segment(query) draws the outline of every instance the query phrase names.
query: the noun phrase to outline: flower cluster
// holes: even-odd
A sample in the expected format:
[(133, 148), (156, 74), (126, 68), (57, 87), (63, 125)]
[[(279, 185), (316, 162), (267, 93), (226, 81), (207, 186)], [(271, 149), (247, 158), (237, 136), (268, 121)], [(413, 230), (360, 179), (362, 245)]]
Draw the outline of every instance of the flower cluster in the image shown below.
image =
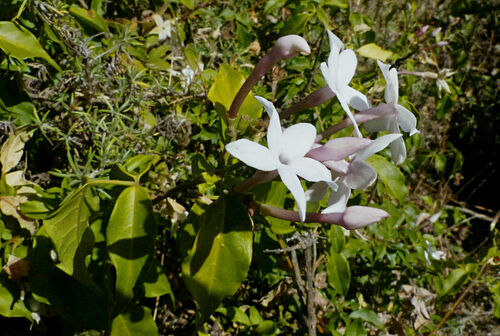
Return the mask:
[[(348, 229), (360, 228), (388, 216), (386, 212), (377, 208), (347, 205), (352, 189), (363, 189), (369, 187), (376, 179), (377, 173), (365, 160), (372, 155), (390, 146), (394, 163), (400, 164), (405, 160), (406, 150), (400, 129), (412, 135), (416, 133), (416, 118), (409, 110), (398, 104), (398, 87), (397, 70), (379, 61), (378, 65), (386, 81), (385, 98), (386, 103), (373, 107), (365, 95), (349, 86), (355, 72), (357, 61), (354, 51), (350, 49), (343, 49), (343, 42), (329, 30), (328, 33), (331, 49), (327, 62), (322, 62), (320, 68), (327, 85), (313, 93), (293, 107), (280, 113), (284, 117), (336, 97), (348, 118), (318, 135), (314, 125), (307, 123), (299, 123), (283, 129), (280, 122), (280, 115), (273, 104), (264, 98), (255, 97), (263, 106), (269, 117), (269, 123), (267, 131), (267, 147), (246, 139), (239, 139), (226, 145), (226, 150), (232, 155), (249, 166), (264, 172), (270, 172), (272, 178), (279, 176), (293, 196), (297, 204), (298, 213), (263, 205), (259, 207), (263, 213), (288, 220), (299, 220), (303, 222), (322, 222), (341, 225)], [(296, 35), (289, 35), (279, 39), (276, 44), (257, 65), (234, 99), (229, 115), (234, 118), (243, 100), (260, 78), (280, 59), (291, 57), (300, 52), (310, 54), (310, 48), (304, 39)], [(320, 201), (327, 192), (331, 188), (328, 206), (319, 213), (306, 213), (306, 201)], [(322, 144), (322, 140), (352, 124), (357, 137), (344, 137), (334, 138)], [(388, 134), (381, 136), (374, 140), (363, 137), (358, 125), (363, 123), (367, 132), (388, 131)], [(256, 173), (253, 185), (266, 181), (265, 175)], [(315, 183), (305, 192), (299, 178)], [(354, 114), (350, 107), (359, 112)]]

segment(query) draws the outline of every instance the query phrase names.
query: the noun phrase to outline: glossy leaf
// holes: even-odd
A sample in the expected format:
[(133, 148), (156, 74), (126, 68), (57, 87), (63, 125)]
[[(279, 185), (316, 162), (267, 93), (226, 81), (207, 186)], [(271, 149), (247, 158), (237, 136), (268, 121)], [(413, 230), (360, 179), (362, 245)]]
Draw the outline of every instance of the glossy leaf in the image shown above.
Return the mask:
[(327, 268), (328, 282), (336, 291), (345, 296), (348, 290), (350, 282), (350, 274), (349, 263), (342, 254), (338, 253), (332, 253), (328, 259)]
[[(216, 77), (214, 83), (209, 90), (208, 94), (208, 98), (216, 107), (219, 104), (224, 107), (225, 111), (228, 111), (235, 96), (245, 80), (244, 76), (239, 72), (233, 69), (228, 64), (222, 64)], [(243, 102), (236, 121), (239, 129), (244, 129), (247, 127), (249, 119), (257, 119), (261, 117), (262, 110), (262, 106), (253, 96), (250, 92)]]
[(31, 313), (26, 307), (23, 301), (19, 297), (15, 297), (11, 291), (7, 287), (6, 281), (0, 279), (0, 315), (7, 317), (24, 317), (31, 320)]
[(56, 267), (84, 282), (88, 282), (88, 276), (84, 261), (85, 256), (89, 253), (93, 245), (94, 238), (91, 230), (89, 226), (89, 220), (92, 213), (99, 210), (99, 200), (90, 187), (85, 187), (79, 191), (63, 203), (53, 216), (48, 219), (44, 220), (44, 226), (54, 245), (59, 262)]
[(189, 290), (198, 304), (201, 314), (198, 320), (199, 324), (206, 320), (218, 306), (223, 298), (233, 295), (246, 277), (252, 257), (252, 230), (251, 222), (246, 209), (239, 200), (230, 196), (222, 196), (210, 206), (202, 216), (201, 227), (198, 233), (192, 250), (182, 264), (184, 280)]
[(381, 321), (375, 311), (368, 309), (364, 308), (353, 312), (349, 315), (350, 318), (363, 320), (372, 324), (379, 329), (383, 329), (384, 325)]
[(148, 270), (144, 278), (145, 297), (156, 297), (168, 294), (174, 303), (174, 296), (171, 287), (170, 283), (164, 271), (159, 263), (155, 262), (151, 262)]
[(106, 32), (108, 29), (107, 23), (105, 19), (95, 11), (92, 9), (88, 10), (80, 7), (76, 5), (72, 5), (69, 10), (70, 14), (74, 16), (77, 19), (84, 25), (98, 31), (102, 32)]
[(113, 319), (111, 327), (111, 336), (153, 336), (158, 335), (158, 330), (155, 322), (153, 319), (150, 309), (143, 306), (136, 306), (129, 310), (119, 315)]
[(61, 70), (57, 63), (47, 54), (33, 34), (26, 30), (20, 28), (12, 22), (0, 22), (0, 48), (6, 53), (12, 56), (20, 59), (37, 57), (45, 60), (60, 72)]
[(369, 43), (369, 44), (364, 45), (357, 49), (357, 52), (362, 56), (373, 59), (379, 60), (383, 62), (385, 62), (388, 58), (392, 56), (393, 52), (383, 49), (379, 46), (373, 43)]
[(436, 290), (440, 298), (456, 293), (461, 284), (465, 282), (467, 278), (467, 272), (464, 270), (459, 268), (454, 270), (445, 278), (437, 277), (435, 283)]
[(331, 250), (336, 253), (340, 253), (342, 251), (345, 244), (345, 235), (343, 230), (340, 226), (334, 225), (330, 228), (329, 240), (331, 245)]
[(125, 189), (119, 196), (115, 204), (109, 220), (106, 232), (108, 251), (112, 262), (116, 270), (116, 289), (119, 295), (127, 299), (132, 299), (134, 294), (133, 290), (137, 283), (140, 274), (146, 262), (148, 257), (152, 252), (155, 230), (152, 203), (147, 190), (139, 186), (133, 186)]
[(377, 172), (380, 180), (384, 185), (389, 195), (395, 198), (401, 202), (403, 202), (408, 194), (408, 190), (405, 184), (405, 178), (399, 168), (391, 163), (386, 159), (379, 155), (373, 155), (366, 160)]

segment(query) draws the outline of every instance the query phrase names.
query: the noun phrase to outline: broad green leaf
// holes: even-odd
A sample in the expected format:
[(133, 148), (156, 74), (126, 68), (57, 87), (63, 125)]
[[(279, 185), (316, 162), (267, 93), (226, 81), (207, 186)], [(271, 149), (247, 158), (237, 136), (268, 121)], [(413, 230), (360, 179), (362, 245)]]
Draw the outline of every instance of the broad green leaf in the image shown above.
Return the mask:
[(379, 329), (383, 329), (384, 325), (380, 320), (377, 314), (373, 310), (364, 308), (353, 312), (349, 315), (350, 318), (357, 319), (361, 319), (368, 322), (372, 324)]
[(400, 171), (398, 167), (389, 162), (383, 157), (379, 155), (373, 155), (365, 161), (374, 167), (373, 168), (377, 171), (380, 180), (386, 188), (389, 195), (395, 198), (401, 202), (403, 202), (409, 192), (405, 184), (405, 178), (401, 171)]
[(21, 132), (16, 134), (11, 133), (7, 139), (3, 144), (0, 150), (0, 163), (2, 167), (1, 173), (5, 174), (17, 165), (22, 157), (25, 144), (28, 139), (28, 132)]
[(369, 44), (364, 45), (357, 49), (357, 52), (362, 56), (373, 59), (379, 60), (385, 62), (388, 58), (392, 56), (393, 52), (383, 49), (377, 45), (373, 43), (369, 43)]
[(89, 280), (87, 270), (84, 263), (84, 258), (90, 251), (93, 245), (93, 235), (89, 225), (89, 220), (92, 213), (99, 210), (99, 199), (94, 193), (92, 188), (88, 187), (84, 187), (63, 203), (53, 216), (43, 222), (48, 235), (51, 239), (55, 248), (59, 262), (57, 265), (61, 270), (85, 283)]
[(104, 32), (108, 31), (108, 26), (106, 20), (102, 16), (92, 9), (87, 10), (78, 6), (73, 4), (69, 10), (70, 14), (72, 15), (84, 25), (89, 27), (95, 30), (100, 32)]
[(199, 325), (207, 319), (218, 306), (223, 298), (233, 295), (246, 277), (252, 259), (252, 225), (247, 210), (237, 199), (229, 195), (220, 197), (216, 202), (211, 204), (201, 218), (201, 226), (195, 240), (193, 248), (182, 264), (182, 269), (184, 280), (189, 290), (198, 304), (201, 314), (198, 320)]
[(112, 262), (116, 270), (116, 289), (120, 296), (127, 299), (132, 299), (134, 294), (133, 290), (136, 285), (140, 274), (148, 258), (152, 252), (155, 233), (155, 225), (154, 221), (152, 203), (147, 190), (140, 186), (133, 186), (125, 189), (119, 196), (115, 204), (109, 220), (106, 232), (108, 251)]
[[(208, 99), (217, 107), (218, 103), (224, 108), (226, 113), (228, 111), (235, 96), (245, 80), (243, 75), (226, 64), (222, 64), (213, 84), (209, 90), (208, 95)], [(262, 106), (253, 96), (250, 92), (243, 102), (240, 108), (236, 122), (237, 127), (243, 130), (248, 126), (249, 120), (260, 118), (262, 111)]]
[(174, 296), (171, 287), (170, 283), (164, 271), (159, 263), (155, 262), (151, 262), (144, 278), (145, 297), (156, 297), (168, 294), (174, 303)]
[[(256, 196), (256, 198), (266, 204), (278, 207), (283, 207), (286, 198), (288, 194), (288, 190), (286, 186), (281, 182), (272, 181), (274, 182), (261, 185), (255, 188), (253, 191)], [(295, 227), (288, 221), (269, 216), (267, 216), (266, 219), (270, 224), (272, 231), (277, 234), (286, 234), (296, 231)]]
[(12, 287), (7, 284), (7, 280), (0, 279), (0, 315), (7, 317), (24, 317), (31, 320), (31, 313), (26, 307), (23, 301), (19, 297), (15, 297), (9, 289), (8, 287)]
[(312, 14), (310, 13), (301, 13), (299, 14), (290, 16), (283, 27), (280, 31), (280, 35), (297, 34), (299, 34), (305, 31), (307, 25), (307, 21), (308, 21)]
[(7, 109), (16, 119), (16, 125), (23, 126), (31, 124), (36, 124), (39, 120), (37, 115), (36, 110), (33, 104), (29, 102), (22, 102), (18, 104), (13, 106), (12, 106)]
[(328, 258), (327, 268), (328, 282), (336, 291), (345, 296), (348, 290), (350, 282), (350, 273), (349, 264), (343, 255), (339, 253), (332, 253)]
[(122, 313), (113, 319), (111, 327), (111, 336), (153, 336), (158, 335), (158, 330), (149, 308), (142, 306), (136, 306), (126, 312)]
[(367, 334), (366, 330), (363, 325), (362, 321), (358, 319), (355, 319), (347, 326), (345, 332), (344, 331), (344, 336), (366, 336)]
[(1, 21), (0, 24), (0, 48), (6, 53), (12, 56), (20, 59), (37, 57), (46, 60), (51, 65), (59, 71), (61, 71), (61, 69), (58, 65), (45, 51), (32, 33), (17, 26), (12, 22)]
[(467, 277), (467, 272), (464, 270), (459, 268), (453, 270), (447, 277), (443, 279), (440, 277), (436, 277), (435, 284), (436, 290), (440, 299), (448, 295), (454, 294), (458, 289), (460, 284), (466, 281)]
[(341, 253), (345, 244), (345, 235), (342, 228), (341, 227), (336, 225), (332, 225), (330, 229), (330, 231), (329, 238), (331, 246), (331, 250), (336, 253)]

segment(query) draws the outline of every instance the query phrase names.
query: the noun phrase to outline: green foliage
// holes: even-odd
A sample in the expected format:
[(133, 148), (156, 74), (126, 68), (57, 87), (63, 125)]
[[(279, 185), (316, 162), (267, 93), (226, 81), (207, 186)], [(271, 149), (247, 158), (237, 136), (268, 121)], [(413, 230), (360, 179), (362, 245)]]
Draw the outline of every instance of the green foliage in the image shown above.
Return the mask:
[[(498, 226), (494, 177), (498, 143), (497, 70), (494, 27), (498, 25), (494, 2), (457, 1), (396, 3), (384, 0), (353, 2), (338, 0), (209, 2), (195, 1), (0, 1), (0, 257), (0, 325), (19, 334), (118, 335), (224, 334), (239, 335), (307, 335), (307, 307), (301, 287), (306, 287), (304, 242), (295, 237), (315, 237), (313, 284), (318, 335), (423, 334), (486, 334), (498, 329), (500, 315), (500, 281), (498, 275)], [(280, 180), (266, 182), (240, 195), (234, 188), (250, 179), (255, 170), (234, 162), (223, 148), (235, 134), (264, 143), (266, 118), (253, 94), (269, 98), (282, 111), (326, 84), (318, 67), (328, 58), (329, 48), (325, 27), (338, 35), (347, 47), (358, 51), (358, 70), (350, 86), (366, 94), (374, 105), (384, 101), (384, 80), (374, 60), (388, 62), (399, 71), (399, 102), (417, 115), (420, 135), (405, 138), (408, 160), (399, 167), (391, 163), (387, 150), (365, 160), (377, 171), (378, 180), (365, 191), (353, 190), (348, 205), (380, 205), (391, 217), (353, 233), (336, 226), (294, 223), (259, 213), (256, 202), (294, 211), (294, 199)], [(261, 58), (283, 34), (300, 34), (310, 43), (312, 53), (279, 61), (259, 82), (245, 100), (234, 126), (225, 117), (236, 93)], [(281, 120), (284, 127), (303, 121), (314, 124), (319, 132), (346, 118), (336, 99)], [(161, 41), (152, 13), (160, 15), (171, 34)], [(320, 202), (307, 204), (310, 212), (327, 204), (327, 194)], [(333, 137), (350, 136), (353, 130), (347, 127)]]

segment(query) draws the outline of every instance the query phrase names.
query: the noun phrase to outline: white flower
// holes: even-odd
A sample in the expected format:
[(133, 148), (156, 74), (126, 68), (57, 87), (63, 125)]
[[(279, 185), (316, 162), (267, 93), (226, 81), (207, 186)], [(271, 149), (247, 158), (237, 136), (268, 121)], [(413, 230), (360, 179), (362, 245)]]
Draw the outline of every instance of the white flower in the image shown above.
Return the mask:
[[(366, 139), (358, 139), (359, 143), (357, 145), (360, 149), (353, 154), (350, 161), (342, 160), (331, 160), (323, 161), (323, 164), (329, 168), (336, 179), (338, 189), (330, 194), (328, 202), (328, 207), (321, 212), (324, 214), (341, 212), (345, 211), (351, 193), (351, 189), (363, 189), (373, 184), (377, 176), (376, 172), (365, 160), (372, 155), (380, 151), (402, 136), (401, 134), (389, 134), (380, 137), (373, 141)], [(312, 185), (306, 194), (311, 201), (318, 201), (324, 196), (329, 187), (323, 182), (319, 182)], [(336, 145), (330, 145), (331, 150)], [(332, 142), (339, 139), (334, 139), (329, 142)], [(363, 144), (360, 140), (364, 140)]]
[(187, 67), (183, 69), (182, 68), (181, 72), (185, 79), (186, 83), (185, 87), (187, 88), (190, 85), (194, 78), (195, 73), (194, 72), (190, 67)]
[(446, 255), (443, 251), (439, 250), (433, 251), (433, 249), (428, 241), (426, 239), (427, 251), (424, 251), (424, 256), (428, 264), (432, 264), (431, 263), (429, 256), (429, 254), (431, 258), (437, 260), (444, 260), (446, 259)]
[(282, 131), (278, 114), (272, 103), (261, 97), (254, 97), (263, 105), (270, 118), (267, 135), (268, 148), (246, 139), (237, 140), (226, 145), (226, 149), (230, 154), (252, 167), (264, 171), (272, 171), (277, 170), (283, 182), (291, 192), (297, 203), (301, 221), (305, 221), (306, 207), (306, 200), (304, 191), (300, 183), (298, 176), (312, 182), (325, 181), (332, 187), (337, 187), (331, 180), (331, 173), (323, 164), (311, 158), (304, 157), (313, 146), (317, 131), (313, 125), (306, 123), (296, 124)]
[(158, 37), (159, 41), (165, 40), (168, 36), (169, 39), (171, 36), (171, 22), (170, 20), (166, 20), (164, 21), (162, 17), (159, 15), (155, 13), (152, 17), (155, 22), (156, 26), (155, 28), (150, 31), (150, 34), (158, 34)]
[(365, 95), (354, 89), (348, 85), (353, 78), (357, 64), (357, 60), (354, 51), (350, 49), (346, 49), (340, 52), (343, 44), (339, 38), (327, 29), (329, 37), (331, 50), (327, 63), (323, 62), (320, 66), (321, 71), (330, 89), (337, 97), (342, 107), (352, 121), (357, 135), (361, 138), (361, 133), (348, 105), (359, 111), (372, 107)]
[[(370, 131), (376, 131), (387, 130), (391, 133), (400, 134), (400, 127), (404, 131), (410, 133), (410, 136), (419, 132), (416, 128), (417, 121), (413, 113), (401, 105), (398, 104), (398, 83), (397, 70), (394, 68), (390, 69), (390, 65), (385, 64), (377, 60), (378, 65), (382, 72), (386, 82), (385, 96), (385, 100), (388, 105), (392, 105), (395, 109), (395, 113), (372, 121), (366, 122), (365, 127)], [(405, 161), (406, 155), (406, 148), (403, 138), (400, 138), (391, 143), (390, 147), (393, 159), (396, 164), (400, 164)]]

